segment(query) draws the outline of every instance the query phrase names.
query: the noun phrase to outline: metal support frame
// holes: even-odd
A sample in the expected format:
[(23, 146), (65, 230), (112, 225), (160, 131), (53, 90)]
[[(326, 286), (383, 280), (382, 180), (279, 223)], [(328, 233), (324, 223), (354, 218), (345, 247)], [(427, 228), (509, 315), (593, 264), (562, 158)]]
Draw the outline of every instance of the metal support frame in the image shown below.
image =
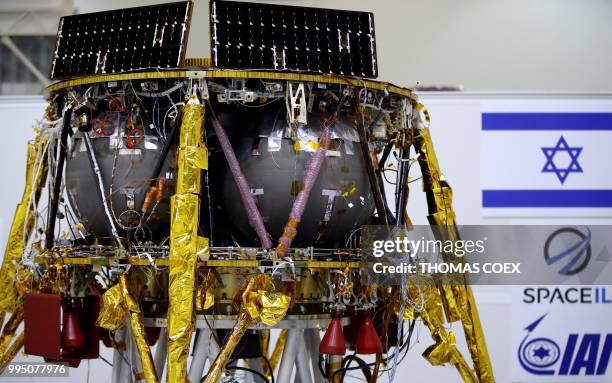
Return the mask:
[(318, 368), (318, 360), (319, 328), (302, 329), (296, 328), (290, 328), (287, 333), (287, 337), (283, 351), (276, 381), (281, 382), (290, 382), (293, 375), (295, 365), (295, 383), (320, 383), (324, 381)]
[[(211, 356), (209, 352), (212, 334), (211, 330), (205, 329), (200, 329), (197, 335), (197, 339), (194, 346), (194, 350), (192, 359), (188, 374), (188, 378), (190, 382), (198, 382), (201, 380), (207, 361)], [(215, 355), (211, 361), (214, 360)]]
[(290, 382), (296, 357), (298, 352), (298, 345), (300, 333), (300, 329), (288, 329), (287, 337), (281, 360), (277, 377), (277, 381), (282, 382)]
[(321, 372), (318, 367), (319, 352), (318, 351), (319, 345), (321, 341), (320, 334), (320, 330), (317, 328), (313, 328), (311, 329), (305, 329), (304, 332), (305, 339), (310, 358), (311, 366), (312, 364), (313, 380), (314, 383), (324, 383), (324, 378)]
[(130, 334), (130, 328), (127, 319), (124, 325), (114, 333), (114, 337), (115, 347), (113, 357), (113, 367), (111, 381), (113, 383), (122, 383), (131, 380), (131, 368), (127, 354), (129, 338)]
[(167, 328), (160, 328), (160, 335), (157, 344), (154, 357), (154, 364), (156, 371), (158, 380), (162, 380), (163, 375), (166, 363), (167, 355), (167, 351), (168, 335)]
[(297, 330), (301, 333), (298, 335), (302, 338), (298, 343), (298, 353), (295, 360), (296, 370), (296, 375), (302, 383), (309, 383), (313, 382), (311, 371), (310, 356), (306, 347), (306, 341), (305, 337), (304, 330)]
[(44, 87), (49, 86), (51, 82), (32, 62), (21, 50), (14, 42), (9, 36), (5, 35), (0, 39), (5, 46), (21, 61), (24, 65), (37, 79)]
[(57, 215), (60, 197), (62, 180), (64, 172), (64, 165), (67, 154), (68, 135), (71, 128), (72, 107), (70, 106), (63, 112), (63, 122), (60, 139), (58, 143), (59, 147), (59, 153), (56, 168), (56, 173), (53, 182), (53, 188), (50, 201), (46, 231), (45, 246), (47, 250), (53, 248)]

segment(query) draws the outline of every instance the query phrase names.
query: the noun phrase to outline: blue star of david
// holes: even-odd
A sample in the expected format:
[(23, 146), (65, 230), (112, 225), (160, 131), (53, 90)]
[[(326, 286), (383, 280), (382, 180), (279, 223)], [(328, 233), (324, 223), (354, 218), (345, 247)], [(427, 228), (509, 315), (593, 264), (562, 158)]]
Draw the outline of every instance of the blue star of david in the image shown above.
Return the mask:
[(540, 347), (534, 350), (533, 352), (533, 356), (536, 357), (537, 357), (542, 360), (543, 359), (550, 356), (550, 350), (544, 347), (540, 346)]
[[(582, 147), (569, 147), (569, 146), (562, 135), (554, 147), (543, 147), (541, 148), (547, 160), (542, 171), (544, 173), (555, 173), (561, 183), (564, 183), (570, 173), (582, 173), (583, 171), (578, 161), (578, 157), (583, 149)], [(560, 152), (568, 152), (570, 159), (570, 163), (564, 168), (559, 167), (555, 162), (555, 155)]]

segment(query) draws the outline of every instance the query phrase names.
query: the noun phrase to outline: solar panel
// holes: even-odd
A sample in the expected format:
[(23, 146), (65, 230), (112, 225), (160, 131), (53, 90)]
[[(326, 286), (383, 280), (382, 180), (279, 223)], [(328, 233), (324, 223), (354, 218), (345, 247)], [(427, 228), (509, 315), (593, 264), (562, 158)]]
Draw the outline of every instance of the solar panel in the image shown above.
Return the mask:
[(214, 66), (241, 69), (263, 69), (308, 71), (367, 77), (377, 77), (377, 64), (373, 13), (278, 5), (214, 0), (211, 3), (211, 54)]
[(94, 74), (114, 73), (149, 68), (167, 68), (179, 66), (184, 57), (192, 8), (191, 0), (173, 3), (100, 12), (61, 17), (60, 21), (50, 75), (51, 79)]

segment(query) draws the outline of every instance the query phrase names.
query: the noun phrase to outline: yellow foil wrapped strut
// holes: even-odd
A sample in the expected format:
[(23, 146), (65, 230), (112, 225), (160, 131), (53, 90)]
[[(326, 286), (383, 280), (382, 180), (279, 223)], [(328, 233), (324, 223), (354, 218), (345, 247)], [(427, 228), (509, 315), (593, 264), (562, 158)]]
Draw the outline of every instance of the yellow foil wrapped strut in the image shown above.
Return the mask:
[[(206, 272), (205, 276), (200, 287), (197, 292), (196, 297), (196, 309), (199, 311), (206, 310), (214, 305), (214, 296), (210, 290), (215, 281), (216, 275), (213, 269), (209, 268)], [(207, 244), (208, 247), (208, 241), (205, 237)]]
[(146, 338), (145, 328), (143, 324), (141, 312), (139, 304), (134, 299), (129, 292), (127, 287), (125, 274), (120, 275), (120, 284), (123, 296), (123, 301), (128, 311), (130, 325), (137, 347), (140, 358), (145, 380), (148, 383), (157, 383), (158, 381), (151, 351)]
[(430, 132), (428, 128), (424, 128), (416, 131), (414, 135), (415, 148), (419, 156), (418, 160), (422, 169), (423, 183), (424, 190), (439, 188), (439, 184), (441, 173), (437, 157), (434, 150)]
[(203, 306), (203, 310), (206, 310), (210, 308), (214, 305), (214, 295), (210, 292), (207, 291), (205, 295), (205, 298)]
[(18, 263), (21, 258), (34, 223), (30, 199), (32, 195), (36, 203), (40, 195), (40, 191), (46, 177), (46, 155), (42, 152), (47, 141), (39, 134), (36, 140), (28, 143), (25, 184), (21, 202), (17, 205), (9, 233), (0, 274), (0, 290), (2, 294), (0, 298), (0, 311), (11, 312), (19, 305), (20, 296), (15, 290), (14, 284)]
[(183, 165), (183, 170), (179, 172), (177, 186), (177, 195), (188, 193), (199, 194), (201, 178), (201, 168), (195, 166), (197, 160), (193, 157), (189, 157), (190, 154), (193, 155), (197, 152), (194, 151), (189, 153), (181, 148), (178, 153), (178, 163)]
[(248, 280), (244, 286), (240, 297), (241, 301), (241, 309), (246, 309), (251, 318), (255, 320), (259, 318), (262, 308), (258, 301), (260, 294), (273, 288), (271, 277), (263, 274), (258, 274)]
[[(457, 348), (453, 332), (447, 332), (443, 325), (444, 321), (440, 291), (433, 286), (422, 286), (421, 290), (426, 305), (425, 310), (420, 313), (421, 318), (430, 331), (435, 341), (435, 344), (427, 348), (423, 354), (424, 358), (429, 361), (432, 365), (437, 366), (449, 363), (454, 365), (461, 376), (464, 382), (477, 382), (475, 375)], [(411, 287), (409, 291), (413, 299), (420, 299), (419, 294), (416, 287)]]
[(220, 350), (215, 360), (211, 366), (203, 382), (206, 383), (217, 383), (222, 374), (223, 371), (238, 343), (243, 336), (248, 327), (256, 321), (250, 316), (249, 311), (242, 307), (238, 316), (238, 319), (224, 345)]
[(199, 204), (199, 196), (192, 194), (174, 195), (171, 200), (171, 234), (170, 255), (168, 326), (169, 339), (168, 344), (168, 382), (183, 382), (187, 374), (186, 364), (193, 327), (195, 313), (194, 308), (197, 257), (196, 253)]
[[(414, 135), (416, 151), (419, 155), (419, 162), (423, 176), (423, 186), (427, 196), (430, 224), (436, 226), (440, 236), (453, 240), (460, 239), (455, 224), (455, 214), (452, 207), (452, 191), (442, 176), (428, 128), (423, 129), (417, 129)], [(483, 382), (494, 382), (493, 370), (478, 313), (468, 278), (466, 276), (464, 286), (443, 287), (440, 292), (444, 295), (444, 301), (449, 319), (460, 317), (478, 381)], [(457, 362), (456, 367), (461, 371), (465, 369), (463, 364)], [(421, 125), (418, 119), (415, 125)], [(454, 299), (454, 305), (451, 299), (451, 295)], [(453, 292), (449, 295), (449, 289)]]
[[(271, 330), (269, 329), (264, 329), (266, 330), (262, 330), (258, 333), (260, 334), (261, 348), (262, 355), (267, 356), (269, 352), (270, 342)], [(264, 367), (264, 370), (266, 370), (266, 367)]]
[(476, 376), (455, 345), (455, 340), (453, 332), (448, 332), (443, 340), (439, 340), (436, 344), (426, 349), (423, 355), (432, 365), (437, 366), (449, 363), (455, 366), (463, 381), (467, 383), (475, 383), (479, 382)]
[(449, 363), (453, 360), (453, 352), (456, 348), (455, 338), (452, 331), (448, 332), (438, 330), (439, 333), (435, 334), (434, 338), (437, 338), (435, 344), (427, 348), (423, 354), (423, 355), (433, 366), (440, 366)]
[(203, 146), (194, 148), (189, 147), (185, 149), (186, 154), (185, 156), (186, 160), (189, 164), (189, 165), (199, 169), (208, 170), (208, 152), (207, 147)]
[(462, 317), (459, 312), (459, 311), (452, 287), (450, 284), (442, 284), (438, 286), (438, 287), (444, 308), (445, 313), (447, 322), (452, 323), (457, 321), (461, 319)]
[(101, 310), (96, 324), (100, 327), (115, 331), (124, 325), (126, 316), (129, 318), (130, 325), (138, 350), (143, 370), (143, 378), (148, 382), (158, 383), (158, 381), (150, 349), (146, 339), (145, 329), (143, 324), (141, 312), (139, 305), (128, 291), (125, 274), (120, 275), (119, 283), (107, 290), (103, 296), (103, 306)]
[(285, 316), (290, 302), (290, 297), (280, 293), (272, 292), (273, 287), (272, 278), (268, 275), (260, 274), (251, 278), (243, 289), (241, 296), (241, 306), (237, 321), (232, 330), (224, 346), (221, 348), (206, 377), (203, 383), (216, 383), (221, 376), (222, 372), (229, 360), (233, 351), (244, 334), (248, 327), (260, 320), (265, 324), (270, 326), (274, 326), (280, 322)]
[(207, 167), (207, 151), (203, 141), (204, 107), (193, 95), (189, 102), (183, 107), (182, 112), (177, 159), (177, 174), (176, 193), (171, 199), (171, 222), (169, 260), (170, 265), (169, 278), (168, 341), (168, 364), (167, 381), (173, 383), (183, 383), (187, 375), (187, 360), (193, 327), (195, 311), (194, 306), (195, 298), (196, 268), (199, 252), (203, 257), (207, 257), (207, 245), (204, 250), (198, 247), (206, 242), (198, 235), (199, 218), (201, 170)]
[(196, 309), (199, 311), (206, 310), (210, 308), (214, 305), (214, 296), (211, 292), (205, 291), (204, 293), (201, 289), (197, 291), (196, 304)]
[(0, 375), (6, 367), (15, 357), (19, 351), (20, 351), (24, 344), (24, 332), (21, 332), (15, 339), (7, 351), (0, 356)]
[(468, 346), (478, 378), (481, 383), (491, 383), (495, 382), (494, 374), (483, 331), (473, 293), (470, 285), (461, 286), (462, 290), (459, 296), (459, 306), (465, 301), (467, 313), (462, 319), (462, 323)]
[(287, 336), (287, 329), (283, 329), (281, 332), (270, 357), (270, 364), (273, 370), (275, 370), (280, 360), (281, 355), (284, 348)]
[(177, 173), (176, 194), (191, 193), (199, 194), (200, 189), (201, 170), (207, 166), (207, 159), (203, 157), (208, 154), (203, 140), (204, 106), (199, 103), (187, 103), (182, 110), (182, 120), (180, 128)]
[(428, 218), (431, 225), (442, 226), (446, 226), (447, 232), (442, 234), (455, 236), (443, 239), (458, 239), (458, 237), (455, 230), (451, 227), (455, 225), (455, 221), (456, 217), (453, 209), (452, 208), (452, 189), (447, 185), (445, 181), (443, 181), (439, 184), (444, 185), (439, 188), (426, 191), (428, 201), (431, 201), (429, 208), (430, 214)]
[(24, 310), (23, 305), (18, 305), (15, 309), (11, 316), (6, 323), (4, 327), (0, 336), (0, 354), (3, 354), (7, 349), (24, 317)]

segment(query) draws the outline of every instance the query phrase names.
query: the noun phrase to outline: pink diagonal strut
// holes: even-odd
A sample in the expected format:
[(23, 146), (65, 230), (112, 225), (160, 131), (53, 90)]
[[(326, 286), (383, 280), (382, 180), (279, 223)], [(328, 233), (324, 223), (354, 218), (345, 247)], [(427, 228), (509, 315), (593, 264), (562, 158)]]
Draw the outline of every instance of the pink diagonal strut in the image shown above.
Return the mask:
[(288, 221), (285, 227), (282, 235), (278, 243), (276, 253), (278, 257), (284, 257), (297, 233), (297, 229), (309, 198), (310, 193), (319, 174), (323, 163), (326, 157), (326, 152), (329, 146), (331, 137), (331, 131), (330, 127), (326, 125), (319, 139), (319, 143), (316, 151), (312, 156), (306, 166), (303, 179), (303, 186), (299, 192), (292, 206)]
[(264, 249), (268, 249), (272, 247), (272, 243), (269, 235), (266, 230), (264, 223), (251, 192), (250, 187), (244, 175), (241, 170), (238, 162), (232, 147), (226, 133), (218, 120), (215, 117), (212, 121), (213, 128), (217, 136), (233, 177), (237, 185), (241, 199), (245, 208), (248, 219), (251, 226), (258, 236)]

